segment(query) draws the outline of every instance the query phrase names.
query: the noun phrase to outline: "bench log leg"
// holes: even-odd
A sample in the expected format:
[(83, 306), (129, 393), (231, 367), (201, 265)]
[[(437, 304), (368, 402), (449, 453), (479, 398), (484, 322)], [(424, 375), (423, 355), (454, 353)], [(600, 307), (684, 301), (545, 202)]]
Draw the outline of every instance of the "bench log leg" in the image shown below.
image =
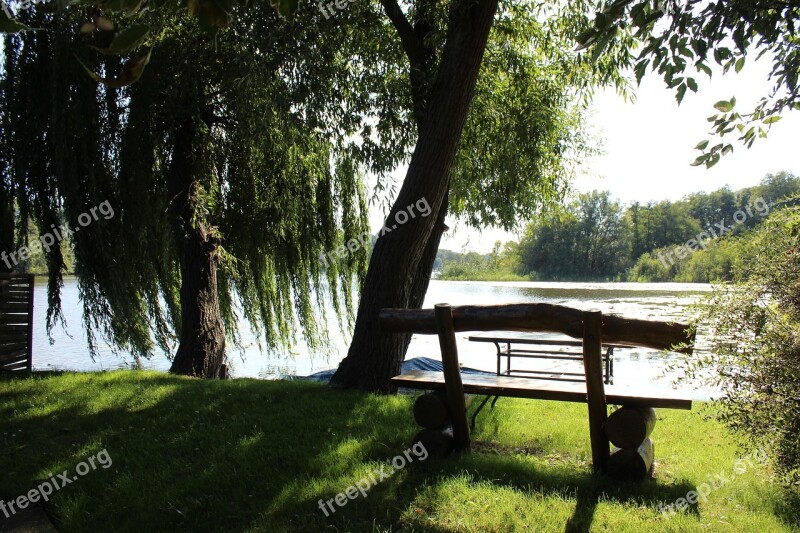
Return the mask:
[(609, 442), (603, 430), (603, 425), (607, 417), (607, 407), (604, 386), (602, 352), (602, 313), (598, 311), (583, 311), (583, 318), (584, 331), (583, 338), (583, 355), (586, 378), (589, 425), (594, 472), (606, 472), (609, 455)]
[(450, 304), (436, 304), (435, 313), (443, 365), (445, 384), (448, 400), (452, 413), (452, 422), (456, 453), (470, 450), (470, 439), (464, 394), (458, 359), (456, 340)]

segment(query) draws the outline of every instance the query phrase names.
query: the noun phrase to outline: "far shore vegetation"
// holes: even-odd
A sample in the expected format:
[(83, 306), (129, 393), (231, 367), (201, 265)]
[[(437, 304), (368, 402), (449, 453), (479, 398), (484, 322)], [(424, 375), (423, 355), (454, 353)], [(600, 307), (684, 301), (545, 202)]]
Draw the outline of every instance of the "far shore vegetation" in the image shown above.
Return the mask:
[(732, 280), (736, 265), (745, 260), (750, 243), (768, 217), (785, 207), (795, 205), (800, 191), (800, 179), (787, 171), (765, 176), (759, 185), (734, 191), (726, 187), (710, 193), (695, 193), (675, 202), (665, 201), (624, 206), (606, 191), (579, 194), (575, 200), (534, 220), (525, 229), (519, 241), (495, 244), (491, 253), (439, 251), (435, 265), (437, 279), (465, 281), (607, 281), (704, 283)]

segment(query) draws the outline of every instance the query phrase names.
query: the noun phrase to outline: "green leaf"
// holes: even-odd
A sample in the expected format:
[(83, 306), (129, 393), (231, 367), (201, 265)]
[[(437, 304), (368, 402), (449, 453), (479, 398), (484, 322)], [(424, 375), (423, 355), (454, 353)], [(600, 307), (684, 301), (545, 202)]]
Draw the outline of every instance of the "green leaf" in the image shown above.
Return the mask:
[(198, 17), (202, 25), (212, 28), (224, 28), (229, 26), (232, 20), (230, 3), (223, 0), (188, 0), (188, 9), (190, 14)]
[(687, 78), (686, 82), (690, 90), (694, 91), (692, 92), (697, 92), (698, 90), (698, 86), (694, 78), (689, 77), (691, 78)]
[(614, 35), (612, 32), (604, 32), (601, 38), (594, 47), (592, 54), (592, 61), (595, 62), (599, 60), (603, 53), (607, 48), (610, 42)]
[(767, 125), (772, 124), (778, 121), (782, 118), (780, 115), (773, 115), (763, 120), (763, 124)]
[(128, 86), (134, 83), (140, 79), (151, 57), (152, 48), (147, 54), (138, 58), (129, 60), (124, 65), (122, 71), (119, 77), (115, 78), (105, 78), (100, 76), (93, 71), (80, 60), (77, 55), (75, 57), (88, 74), (97, 82), (112, 88), (120, 88)]
[(718, 153), (715, 153), (711, 155), (711, 156), (706, 162), (706, 168), (710, 169), (712, 167), (718, 163), (721, 157)]
[(708, 140), (704, 140), (697, 144), (695, 147), (696, 150), (703, 150), (708, 146), (709, 142)]
[(745, 57), (741, 57), (736, 61), (735, 66), (735, 72), (738, 73), (741, 71), (745, 63)]
[(127, 28), (118, 33), (111, 43), (108, 48), (112, 52), (118, 54), (124, 54), (140, 46), (146, 39), (151, 29), (145, 25), (135, 25)]
[(637, 84), (641, 84), (642, 79), (646, 72), (649, 63), (649, 59), (638, 62), (635, 68), (635, 73)]
[(701, 71), (705, 73), (710, 77), (712, 76), (712, 70), (705, 63), (701, 62), (697, 62), (695, 66), (699, 70), (697, 71)]
[[(32, 29), (10, 17), (4, 9), (0, 9), (0, 33), (16, 33), (24, 31), (28, 31)], [(1, 1), (5, 2), (5, 0), (0, 0)]]
[(586, 49), (590, 45), (598, 38), (599, 32), (593, 28), (592, 28), (580, 33), (576, 39), (578, 44), (575, 49), (575, 51), (580, 51)]
[(696, 38), (691, 41), (692, 48), (696, 53), (696, 54), (702, 58), (704, 58), (708, 49), (708, 46), (705, 41)]
[(112, 11), (119, 12), (126, 12), (133, 13), (139, 11), (144, 0), (108, 0), (104, 6)]
[(725, 113), (730, 112), (733, 108), (735, 104), (735, 98), (730, 101), (721, 100), (714, 104), (714, 108), (720, 111)]
[(284, 17), (288, 17), (296, 11), (298, 7), (298, 0), (271, 0), (272, 5), (280, 15)]
[(640, 27), (644, 24), (644, 13), (645, 3), (639, 3), (632, 8), (630, 12), (630, 16), (635, 26)]
[(702, 155), (697, 157), (690, 165), (691, 166), (699, 166), (705, 163), (709, 156), (705, 154)]
[(683, 83), (681, 83), (678, 87), (677, 91), (676, 98), (678, 104), (682, 104), (681, 103), (685, 95), (687, 89), (687, 85)]

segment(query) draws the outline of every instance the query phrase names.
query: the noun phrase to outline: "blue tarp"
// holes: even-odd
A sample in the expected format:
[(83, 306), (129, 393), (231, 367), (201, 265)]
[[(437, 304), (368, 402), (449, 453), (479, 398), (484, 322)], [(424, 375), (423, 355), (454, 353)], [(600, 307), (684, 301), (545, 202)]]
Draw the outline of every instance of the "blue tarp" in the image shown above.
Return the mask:
[[(403, 362), (401, 373), (406, 373), (413, 370), (432, 371), (443, 372), (443, 366), (441, 361), (425, 357), (416, 357)], [(301, 378), (320, 382), (329, 382), (336, 370), (331, 368), (330, 370), (321, 371), (305, 377)], [(494, 375), (494, 373), (468, 368), (462, 367), (460, 372), (470, 374), (479, 374)]]

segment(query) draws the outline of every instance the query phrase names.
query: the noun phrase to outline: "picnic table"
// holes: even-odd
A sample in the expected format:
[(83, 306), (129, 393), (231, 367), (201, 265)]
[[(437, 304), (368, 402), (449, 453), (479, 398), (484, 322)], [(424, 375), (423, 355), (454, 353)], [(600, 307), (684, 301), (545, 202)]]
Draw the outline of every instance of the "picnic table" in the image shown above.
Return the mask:
[[(491, 343), (496, 346), (497, 368), (497, 376), (510, 376), (544, 380), (575, 382), (585, 382), (586, 378), (583, 369), (583, 355), (582, 342), (564, 337), (544, 337), (538, 334), (507, 332), (490, 332), (475, 334), (468, 337), (469, 341)], [(512, 358), (545, 360), (551, 362), (560, 362), (575, 363), (575, 372), (565, 370), (561, 368), (550, 368), (537, 370), (517, 368), (512, 368)], [(606, 385), (613, 384), (614, 349), (627, 347), (622, 345), (604, 343), (602, 346), (603, 380)], [(472, 415), (471, 426), (474, 430), (477, 417), (492, 396), (486, 396)], [(495, 396), (490, 406), (493, 409), (500, 396)], [(506, 369), (502, 369), (502, 362), (505, 357)]]
[[(583, 359), (582, 342), (564, 337), (545, 337), (536, 334), (507, 332), (487, 332), (469, 336), (469, 341), (491, 343), (496, 346), (497, 366), (497, 375), (524, 377), (539, 379), (563, 381), (585, 382), (585, 373), (583, 369)], [(555, 362), (563, 361), (576, 363), (575, 372), (554, 368), (536, 370), (517, 368), (512, 368), (512, 358), (533, 359)], [(602, 343), (603, 374), (604, 384), (613, 384), (614, 356), (614, 348), (630, 348), (617, 344)], [(502, 369), (502, 362), (505, 357), (506, 369)]]

